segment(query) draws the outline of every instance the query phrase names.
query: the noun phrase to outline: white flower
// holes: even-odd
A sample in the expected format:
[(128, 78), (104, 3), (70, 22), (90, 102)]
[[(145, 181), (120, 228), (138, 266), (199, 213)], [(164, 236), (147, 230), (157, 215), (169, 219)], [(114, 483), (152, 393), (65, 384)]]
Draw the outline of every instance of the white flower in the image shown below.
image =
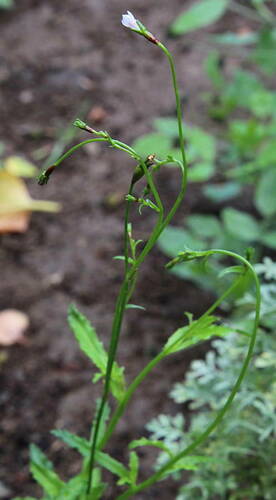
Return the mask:
[(121, 21), (123, 25), (124, 26), (133, 30), (140, 32), (141, 30), (138, 24), (136, 19), (133, 14), (129, 11), (127, 11), (127, 14), (122, 15), (122, 21)]

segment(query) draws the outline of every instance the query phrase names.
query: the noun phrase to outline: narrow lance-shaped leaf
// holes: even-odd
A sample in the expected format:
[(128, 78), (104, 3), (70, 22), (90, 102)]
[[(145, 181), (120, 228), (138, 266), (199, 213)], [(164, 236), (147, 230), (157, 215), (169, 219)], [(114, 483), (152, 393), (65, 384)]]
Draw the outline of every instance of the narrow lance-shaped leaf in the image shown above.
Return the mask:
[(227, 327), (214, 324), (216, 320), (216, 316), (203, 316), (197, 320), (189, 322), (190, 324), (177, 330), (170, 336), (163, 349), (164, 355), (168, 355), (179, 351), (215, 336), (222, 336), (233, 331)]
[(112, 457), (106, 453), (97, 450), (95, 456), (96, 462), (104, 468), (108, 470), (110, 472), (118, 476), (119, 478), (119, 484), (130, 484), (130, 477), (128, 469), (122, 464), (117, 460)]
[(57, 429), (57, 430), (50, 431), (53, 435), (61, 440), (70, 447), (77, 450), (79, 453), (85, 457), (89, 455), (90, 449), (90, 445), (89, 441), (66, 430)]
[[(97, 450), (95, 455), (95, 459), (98, 464), (112, 473), (116, 475), (120, 478), (120, 484), (130, 484), (130, 474), (127, 468), (117, 460), (113, 458), (109, 455), (98, 450)], [(90, 443), (85, 439), (75, 435), (65, 430), (55, 430), (51, 433), (60, 439), (70, 447), (75, 449), (85, 457), (89, 456), (90, 452)]]
[(34, 478), (42, 487), (47, 494), (54, 498), (57, 498), (60, 491), (64, 484), (53, 469), (53, 464), (48, 460), (46, 456), (36, 445), (32, 444), (30, 448), (31, 461), (30, 468), (32, 474)]
[[(95, 330), (85, 316), (80, 313), (75, 306), (70, 306), (68, 317), (69, 324), (79, 344), (81, 349), (91, 360), (99, 370), (100, 374), (95, 375), (94, 382), (103, 376), (105, 376), (108, 358), (107, 352), (105, 350), (102, 343), (99, 339)], [(123, 397), (125, 390), (125, 381), (123, 373), (124, 369), (123, 367), (119, 367), (116, 361), (113, 366), (111, 381), (111, 391), (115, 398), (119, 400)]]

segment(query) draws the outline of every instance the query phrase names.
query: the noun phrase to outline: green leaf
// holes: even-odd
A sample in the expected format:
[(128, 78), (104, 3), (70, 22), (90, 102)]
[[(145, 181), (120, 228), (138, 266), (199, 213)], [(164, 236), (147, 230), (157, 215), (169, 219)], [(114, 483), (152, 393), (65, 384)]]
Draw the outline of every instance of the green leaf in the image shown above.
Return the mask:
[(164, 135), (173, 139), (177, 138), (179, 136), (178, 123), (177, 119), (168, 117), (166, 118), (158, 118), (153, 120), (153, 125), (156, 130), (160, 133)]
[(0, 0), (0, 10), (1, 8), (6, 9), (13, 8), (14, 4), (13, 0)]
[(254, 92), (250, 95), (249, 102), (249, 109), (257, 118), (264, 119), (272, 115), (273, 115), (276, 103), (275, 94), (265, 89), (261, 89)]
[(145, 311), (146, 310), (145, 307), (134, 304), (127, 304), (126, 307), (126, 309), (137, 309)]
[(170, 28), (170, 32), (175, 35), (179, 35), (201, 28), (210, 24), (218, 20), (224, 13), (228, 5), (228, 0), (203, 0), (196, 3), (189, 9), (183, 12), (173, 23)]
[(255, 193), (255, 204), (257, 208), (263, 216), (270, 216), (276, 213), (276, 169), (272, 167), (271, 169), (265, 170), (262, 174)]
[(54, 436), (58, 438), (68, 445), (70, 447), (77, 450), (81, 455), (85, 457), (89, 455), (90, 448), (90, 444), (89, 441), (74, 434), (73, 434), (66, 430), (62, 430), (58, 429), (56, 430), (52, 430), (51, 432)]
[(186, 249), (199, 250), (204, 250), (206, 245), (199, 238), (195, 238), (189, 231), (176, 227), (172, 226), (168, 226), (163, 232), (160, 236), (158, 243), (161, 249), (169, 256), (174, 257), (180, 252)]
[[(96, 450), (95, 458), (97, 463), (119, 477), (121, 479), (124, 481), (122, 484), (129, 483), (129, 471), (118, 461), (113, 458), (109, 455), (98, 450)], [(75, 435), (65, 430), (55, 430), (51, 433), (60, 439), (72, 448), (77, 450), (82, 455), (85, 457), (89, 456), (91, 446), (89, 442), (85, 439)]]
[(213, 164), (209, 163), (199, 163), (194, 166), (189, 168), (188, 171), (188, 178), (190, 182), (203, 182), (208, 180), (214, 175), (215, 171), (215, 167)]
[(266, 246), (270, 248), (276, 249), (276, 231), (271, 231), (264, 233), (261, 237), (259, 241), (260, 241)]
[(173, 456), (173, 455), (169, 448), (161, 441), (157, 440), (153, 440), (142, 437), (142, 438), (135, 440), (134, 440), (129, 444), (129, 448), (132, 449), (137, 447), (148, 446), (156, 447), (156, 448), (160, 449), (166, 453), (171, 457)]
[(211, 215), (197, 214), (187, 216), (186, 221), (189, 228), (197, 237), (204, 238), (213, 238), (220, 235), (222, 230), (221, 225), (217, 217)]
[(232, 235), (243, 241), (254, 241), (259, 239), (260, 233), (260, 228), (258, 222), (250, 215), (248, 213), (242, 212), (232, 208), (225, 208), (222, 212), (222, 216), (225, 227), (228, 232)]
[(85, 494), (87, 486), (86, 479), (82, 474), (79, 475), (73, 478), (67, 483), (66, 483), (60, 492), (57, 500), (76, 500), (76, 498), (87, 498), (82, 496), (82, 494)]
[(100, 468), (96, 467), (93, 472), (93, 485), (94, 485), (90, 494), (88, 495), (86, 494), (83, 499), (82, 497), (80, 500), (99, 500), (103, 498), (103, 494), (107, 486), (107, 484), (102, 482), (102, 471)]
[(208, 55), (204, 62), (204, 69), (212, 83), (218, 90), (222, 89), (223, 85), (225, 84), (225, 80), (222, 72), (221, 63), (221, 56), (218, 51), (211, 51)]
[(48, 460), (46, 456), (36, 445), (32, 444), (30, 448), (30, 457), (31, 459), (30, 470), (34, 478), (42, 487), (47, 494), (56, 498), (64, 484), (58, 476), (53, 469), (53, 464)]
[(241, 185), (236, 182), (225, 182), (227, 183), (215, 184), (208, 184), (202, 188), (204, 195), (212, 201), (218, 203), (223, 202), (238, 196), (241, 191)]
[(214, 137), (210, 134), (206, 133), (203, 129), (193, 126), (191, 127), (186, 127), (184, 136), (187, 140), (187, 157), (190, 163), (201, 159), (202, 163), (211, 163), (214, 161), (216, 153), (216, 143)]
[(271, 141), (266, 143), (262, 148), (258, 154), (257, 159), (256, 157), (256, 162), (261, 168), (266, 167), (271, 167), (271, 166), (276, 164), (276, 146), (275, 139), (274, 137)]
[(221, 34), (215, 35), (212, 36), (212, 40), (217, 43), (221, 44), (230, 45), (247, 45), (256, 43), (258, 39), (258, 34), (253, 32), (240, 32), (242, 33), (236, 32), (226, 32)]
[(275, 72), (276, 66), (275, 61), (276, 39), (276, 30), (265, 26), (263, 30), (259, 33), (259, 40), (255, 50), (252, 56), (252, 58), (256, 63), (260, 65), (262, 69), (271, 75)]
[(134, 453), (133, 450), (130, 454), (129, 465), (129, 472), (130, 484), (132, 485), (136, 485), (138, 473), (139, 471), (139, 458), (135, 451)]
[(184, 327), (178, 329), (171, 335), (163, 348), (163, 352), (165, 356), (179, 351), (215, 336), (223, 336), (232, 331), (230, 328), (214, 324), (216, 320), (216, 316), (203, 316), (197, 320), (193, 321), (188, 325)]
[(130, 481), (129, 472), (127, 468), (117, 460), (113, 458), (109, 455), (105, 453), (98, 450), (96, 452), (95, 458), (97, 463), (107, 470), (120, 478), (120, 484), (130, 484)]
[[(95, 330), (85, 316), (78, 311), (76, 307), (70, 306), (68, 317), (69, 324), (79, 344), (81, 349), (91, 360), (98, 368), (102, 376), (105, 376), (108, 357), (102, 343), (98, 338)], [(111, 389), (112, 393), (116, 399), (121, 400), (125, 392), (125, 381), (123, 371), (124, 371), (123, 367), (119, 367), (116, 361), (113, 366), (111, 382)]]
[(151, 154), (156, 154), (158, 158), (165, 158), (169, 152), (172, 147), (172, 141), (169, 137), (159, 133), (151, 133), (142, 136), (135, 141), (132, 145), (133, 149), (141, 156), (145, 158)]

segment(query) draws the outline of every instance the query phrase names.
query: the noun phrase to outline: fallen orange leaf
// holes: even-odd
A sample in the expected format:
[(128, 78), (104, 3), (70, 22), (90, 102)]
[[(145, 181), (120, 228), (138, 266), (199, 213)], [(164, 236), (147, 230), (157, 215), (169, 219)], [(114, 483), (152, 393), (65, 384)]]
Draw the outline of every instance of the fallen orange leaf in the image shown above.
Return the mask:
[(23, 180), (16, 176), (11, 174), (4, 169), (0, 170), (0, 232), (9, 232), (16, 231), (23, 232), (27, 229), (31, 211), (37, 210), (44, 211), (55, 212), (59, 210), (60, 206), (58, 203), (41, 200), (33, 200), (30, 196)]

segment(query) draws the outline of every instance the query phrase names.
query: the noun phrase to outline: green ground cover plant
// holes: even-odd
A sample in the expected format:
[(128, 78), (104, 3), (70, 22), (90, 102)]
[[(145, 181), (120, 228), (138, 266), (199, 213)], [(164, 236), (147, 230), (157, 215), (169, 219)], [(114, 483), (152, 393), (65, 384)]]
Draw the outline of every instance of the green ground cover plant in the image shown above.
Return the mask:
[[(276, 264), (267, 256), (262, 263), (255, 266), (257, 273), (262, 276), (261, 290), (262, 294), (262, 304), (260, 320), (261, 334), (258, 338), (251, 371), (245, 378), (243, 385), (230, 410), (214, 435), (199, 448), (202, 455), (214, 459), (205, 461), (199, 469), (195, 471), (180, 489), (176, 500), (189, 500), (193, 498), (211, 499), (215, 498), (220, 500), (229, 499), (234, 500), (247, 498), (273, 500), (276, 493), (275, 465), (276, 455), (274, 443), (276, 431), (275, 331), (276, 309), (275, 303), (276, 293)], [(174, 384), (169, 396), (179, 405), (188, 404), (192, 415), (189, 422), (184, 419), (182, 412), (173, 415), (160, 415), (146, 425), (151, 437), (159, 442), (174, 453), (194, 440), (209, 420), (222, 406), (235, 378), (240, 361), (243, 356), (246, 343), (246, 336), (231, 334), (222, 339), (214, 340), (204, 360), (193, 361), (183, 381)], [(252, 312), (254, 308), (254, 299), (251, 292), (247, 292), (243, 298), (236, 301), (228, 323), (234, 330), (247, 331), (252, 320)], [(166, 454), (161, 452), (156, 467), (160, 467), (166, 458)], [(175, 479), (181, 479), (179, 473)]]
[[(124, 235), (124, 254), (115, 258), (122, 261), (124, 271), (121, 287), (116, 301), (109, 347), (105, 349), (95, 330), (84, 315), (72, 305), (69, 310), (68, 321), (81, 349), (89, 358), (97, 371), (93, 378), (94, 383), (103, 380), (102, 396), (95, 406), (95, 413), (92, 421), (90, 437), (86, 438), (75, 435), (64, 429), (56, 430), (52, 433), (70, 447), (78, 451), (83, 458), (83, 464), (80, 473), (66, 481), (62, 480), (42, 450), (35, 445), (31, 446), (30, 469), (34, 478), (43, 488), (43, 500), (95, 500), (103, 498), (108, 485), (102, 478), (102, 471), (106, 470), (114, 476), (121, 490), (115, 498), (119, 500), (130, 498), (176, 471), (198, 468), (210, 458), (197, 453), (197, 449), (216, 429), (229, 410), (247, 372), (254, 350), (257, 334), (261, 301), (259, 280), (252, 264), (252, 252), (248, 249), (245, 257), (231, 251), (220, 249), (190, 250), (186, 243), (167, 265), (169, 269), (184, 263), (206, 261), (219, 254), (227, 260), (234, 260), (235, 265), (224, 268), (224, 273), (233, 276), (232, 281), (203, 315), (196, 319), (189, 312), (184, 324), (169, 336), (160, 351), (142, 370), (127, 387), (123, 368), (115, 361), (119, 345), (122, 322), (127, 310), (138, 306), (130, 302), (136, 286), (140, 267), (160, 236), (171, 221), (183, 199), (187, 188), (187, 163), (184, 144), (181, 107), (174, 63), (171, 52), (129, 11), (122, 19), (122, 24), (143, 37), (164, 52), (169, 64), (176, 101), (178, 138), (181, 156), (177, 158), (170, 152), (155, 152), (155, 143), (151, 144), (152, 151), (145, 154), (112, 137), (106, 131), (97, 131), (77, 118), (75, 126), (94, 136), (74, 146), (53, 164), (42, 171), (38, 179), (40, 185), (46, 184), (66, 158), (88, 143), (101, 142), (126, 153), (133, 159), (134, 166), (125, 200)], [(112, 457), (104, 450), (135, 391), (157, 364), (165, 358), (212, 337), (223, 337), (233, 333), (233, 328), (223, 324), (215, 315), (216, 309), (237, 289), (247, 285), (250, 276), (250, 285), (255, 289), (255, 309), (254, 318), (246, 334), (247, 346), (228, 395), (220, 409), (193, 440), (186, 446), (174, 452), (157, 440), (139, 438), (129, 443), (129, 461), (127, 465)], [(171, 207), (166, 212), (154, 179), (158, 171), (174, 163), (180, 171), (179, 191)], [(161, 466), (144, 480), (139, 482), (139, 455), (137, 450), (144, 446), (161, 448), (166, 453), (166, 459)], [(143, 208), (156, 212), (156, 223), (146, 242), (135, 239), (134, 228), (130, 221), (132, 212), (137, 206), (141, 213)], [(144, 182), (144, 187), (137, 196), (138, 181)], [(30, 496), (20, 500), (33, 500)]]

